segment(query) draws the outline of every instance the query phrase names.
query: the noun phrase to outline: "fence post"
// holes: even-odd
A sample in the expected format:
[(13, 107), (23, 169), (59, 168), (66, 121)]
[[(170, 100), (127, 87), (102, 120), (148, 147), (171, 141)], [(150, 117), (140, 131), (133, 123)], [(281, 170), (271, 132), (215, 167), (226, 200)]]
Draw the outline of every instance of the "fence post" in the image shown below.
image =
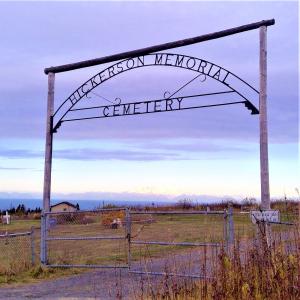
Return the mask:
[(226, 209), (224, 209), (224, 213), (223, 218), (224, 216), (223, 230), (224, 240), (225, 250), (228, 255), (228, 213)]
[(272, 243), (272, 237), (271, 224), (265, 221), (261, 221), (257, 220), (256, 223), (257, 229), (256, 231), (258, 243), (258, 247), (262, 249), (260, 250), (266, 250), (266, 249), (271, 247)]
[(43, 244), (44, 239), (43, 232), (43, 214), (41, 214), (40, 233), (40, 261), (42, 265), (43, 263), (43, 253), (44, 249)]
[(229, 216), (228, 220), (229, 238), (228, 236), (229, 240), (229, 243), (231, 247), (234, 245), (234, 227), (233, 212), (233, 208), (231, 204), (229, 206)]
[(127, 207), (126, 209), (126, 235), (128, 243), (128, 251), (127, 255), (128, 263), (128, 269), (132, 268), (131, 267), (131, 216), (130, 211)]
[(266, 222), (265, 226), (266, 238), (267, 246), (270, 247), (272, 246), (273, 239), (272, 234), (272, 228), (270, 223), (268, 222)]
[(232, 254), (234, 243), (234, 230), (233, 211), (232, 205), (233, 204), (229, 203), (227, 212), (226, 213), (226, 221), (224, 225), (224, 231), (226, 242), (226, 251), (228, 256), (230, 256)]
[(31, 260), (33, 266), (35, 263), (35, 250), (34, 235), (34, 228), (32, 225), (31, 230), (31, 235), (30, 233), (31, 242)]
[(46, 222), (46, 215), (42, 214), (41, 217), (41, 244), (40, 242), (41, 247), (40, 256), (41, 264), (46, 264), (47, 259), (46, 256)]

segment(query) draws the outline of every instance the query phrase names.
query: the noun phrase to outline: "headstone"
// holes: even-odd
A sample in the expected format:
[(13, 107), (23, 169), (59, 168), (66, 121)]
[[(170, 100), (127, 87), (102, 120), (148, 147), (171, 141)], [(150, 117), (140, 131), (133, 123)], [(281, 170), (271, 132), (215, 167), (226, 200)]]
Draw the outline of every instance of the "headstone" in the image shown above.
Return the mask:
[(7, 213), (3, 216), (2, 217), (2, 222), (8, 225), (9, 225), (11, 221), (11, 217), (8, 213), (8, 211), (5, 212)]
[(114, 229), (121, 228), (122, 226), (122, 222), (120, 218), (117, 218), (116, 220), (115, 218), (111, 224), (111, 228)]

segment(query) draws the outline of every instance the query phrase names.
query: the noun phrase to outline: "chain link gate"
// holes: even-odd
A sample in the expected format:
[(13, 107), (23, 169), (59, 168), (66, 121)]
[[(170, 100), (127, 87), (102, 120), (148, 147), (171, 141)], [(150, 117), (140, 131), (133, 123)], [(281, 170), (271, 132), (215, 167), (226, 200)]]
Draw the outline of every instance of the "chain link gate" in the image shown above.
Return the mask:
[[(200, 261), (195, 260), (195, 256), (201, 260), (201, 256), (206, 255), (202, 259), (206, 259), (208, 247), (215, 256), (223, 246), (229, 254), (234, 241), (233, 212), (231, 206), (229, 210), (219, 211), (131, 211), (129, 215), (130, 218), (128, 226), (129, 238), (130, 239), (129, 246), (128, 260), (129, 264), (129, 273), (151, 275), (174, 276), (196, 278), (204, 278), (209, 279), (210, 276), (203, 269), (197, 272), (195, 268)], [(138, 266), (131, 263), (132, 249), (141, 246), (146, 247), (143, 259), (144, 263)], [(210, 226), (213, 225), (213, 231), (218, 231), (217, 235), (208, 236), (201, 233), (201, 226)], [(167, 248), (165, 256), (168, 258), (152, 260), (150, 255), (164, 252), (163, 248)], [(190, 253), (190, 257), (185, 250), (187, 249), (198, 248), (204, 249), (200, 255), (191, 249)], [(138, 223), (142, 224), (139, 229), (132, 230)], [(139, 238), (142, 231), (144, 231), (143, 237)], [(148, 240), (153, 237), (157, 240)], [(161, 268), (168, 269), (162, 272)], [(180, 225), (181, 229), (176, 230)], [(149, 230), (144, 230), (146, 226)], [(137, 250), (135, 249), (135, 257)]]
[[(186, 269), (185, 265), (192, 264), (187, 259), (186, 252), (182, 253), (182, 249), (201, 248), (205, 250), (201, 255), (209, 249), (214, 249), (215, 256), (223, 246), (229, 254), (234, 241), (233, 214), (231, 206), (229, 210), (219, 211), (131, 211), (127, 208), (107, 209), (101, 209), (92, 211), (58, 212), (45, 213), (42, 217), (41, 236), (41, 262), (48, 267), (81, 268), (126, 268), (130, 273), (137, 274), (178, 276), (198, 278), (207, 278), (210, 276), (195, 273), (194, 267), (190, 268), (184, 272), (164, 271), (153, 270), (141, 265), (141, 261), (146, 260), (152, 255), (160, 254), (154, 261), (160, 264), (166, 264), (162, 261), (171, 254), (178, 254), (180, 258), (181, 270)], [(147, 253), (142, 255), (142, 259), (138, 264), (138, 248), (146, 246)], [(208, 232), (210, 227), (212, 233), (218, 232), (209, 237), (204, 233)], [(194, 256), (195, 252), (190, 251)], [(177, 231), (179, 225), (181, 229)]]
[(45, 265), (51, 267), (78, 268), (128, 268), (127, 257), (128, 242), (126, 222), (122, 222), (126, 217), (128, 213), (126, 208), (101, 209), (90, 211), (60, 212), (49, 212), (43, 214), (41, 222), (41, 262)]

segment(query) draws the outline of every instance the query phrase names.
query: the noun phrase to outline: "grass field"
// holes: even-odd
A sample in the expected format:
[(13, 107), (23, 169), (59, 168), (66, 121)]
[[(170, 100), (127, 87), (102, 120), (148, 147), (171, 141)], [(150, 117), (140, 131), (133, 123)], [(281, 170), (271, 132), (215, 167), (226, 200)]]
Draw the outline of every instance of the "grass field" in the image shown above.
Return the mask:
[(7, 232), (11, 233), (20, 232), (30, 231), (31, 229), (31, 227), (40, 228), (40, 220), (30, 220), (32, 219), (24, 220), (16, 219), (15, 221), (14, 219), (10, 225), (2, 224), (0, 224), (0, 234), (4, 234)]

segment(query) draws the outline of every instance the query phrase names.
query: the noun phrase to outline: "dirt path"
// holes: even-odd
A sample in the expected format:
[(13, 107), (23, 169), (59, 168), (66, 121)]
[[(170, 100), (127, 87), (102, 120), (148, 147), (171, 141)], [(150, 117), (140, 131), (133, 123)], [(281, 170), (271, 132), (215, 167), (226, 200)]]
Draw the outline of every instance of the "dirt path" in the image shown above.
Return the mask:
[[(53, 280), (49, 280), (34, 284), (25, 285), (17, 287), (5, 287), (0, 289), (0, 299), (62, 299), (66, 298), (71, 299), (141, 299), (141, 297), (146, 291), (147, 286), (152, 288), (157, 291), (162, 288), (162, 281), (165, 285), (166, 279), (162, 276), (150, 276), (134, 274), (129, 274), (127, 269), (100, 269), (98, 270)], [(146, 270), (154, 272), (160, 272), (188, 274), (191, 273), (199, 275), (202, 271), (203, 261), (203, 249), (193, 250), (195, 249), (163, 257), (132, 264), (132, 269), (137, 270)], [(168, 280), (171, 284), (179, 280), (192, 280), (181, 277), (170, 277)]]

